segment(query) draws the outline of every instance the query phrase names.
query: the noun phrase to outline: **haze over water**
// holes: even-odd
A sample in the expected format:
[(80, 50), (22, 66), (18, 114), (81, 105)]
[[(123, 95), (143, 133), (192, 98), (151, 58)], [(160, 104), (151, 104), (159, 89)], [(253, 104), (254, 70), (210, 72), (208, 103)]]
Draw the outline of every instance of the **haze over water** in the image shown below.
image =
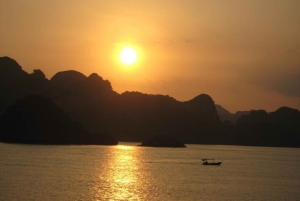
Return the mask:
[[(0, 144), (0, 200), (299, 200), (300, 192), (300, 173), (299, 169), (300, 161), (300, 153), (298, 148), (278, 148), (256, 147), (227, 146), (189, 145), (185, 149), (164, 148), (149, 148), (133, 146), (128, 143), (124, 145), (112, 146), (53, 146)], [(213, 157), (223, 162), (221, 166), (202, 166), (201, 158)]]

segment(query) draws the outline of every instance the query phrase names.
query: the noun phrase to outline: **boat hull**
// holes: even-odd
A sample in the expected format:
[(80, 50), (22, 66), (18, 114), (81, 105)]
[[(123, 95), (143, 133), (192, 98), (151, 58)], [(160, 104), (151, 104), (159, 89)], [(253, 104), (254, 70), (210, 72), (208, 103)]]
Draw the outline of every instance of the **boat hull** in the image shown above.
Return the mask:
[(218, 162), (210, 163), (206, 162), (208, 163), (204, 162), (203, 165), (221, 165), (222, 162)]

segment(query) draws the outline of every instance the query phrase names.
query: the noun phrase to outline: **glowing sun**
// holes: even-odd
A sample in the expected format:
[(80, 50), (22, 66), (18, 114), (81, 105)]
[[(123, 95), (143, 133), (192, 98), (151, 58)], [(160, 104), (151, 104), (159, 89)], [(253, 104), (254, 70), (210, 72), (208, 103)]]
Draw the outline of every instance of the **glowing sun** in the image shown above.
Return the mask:
[(133, 48), (129, 47), (125, 47), (121, 50), (120, 57), (121, 58), (119, 58), (122, 63), (127, 65), (131, 65), (135, 63), (137, 59), (137, 53)]

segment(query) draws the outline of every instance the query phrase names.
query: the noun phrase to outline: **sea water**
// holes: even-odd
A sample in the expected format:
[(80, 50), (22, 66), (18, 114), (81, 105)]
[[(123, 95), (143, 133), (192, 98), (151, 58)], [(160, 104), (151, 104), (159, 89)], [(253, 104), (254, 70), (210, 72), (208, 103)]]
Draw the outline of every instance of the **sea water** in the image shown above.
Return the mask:
[[(0, 200), (6, 201), (15, 200), (58, 200), (62, 201), (79, 200), (193, 200), (300, 200), (300, 148), (279, 148), (207, 145), (187, 145), (187, 148), (161, 148), (139, 147), (134, 143), (123, 143), (117, 146), (54, 146), (6, 144), (0, 143)], [(216, 161), (222, 161), (221, 166), (208, 166), (202, 165), (201, 158), (216, 158)]]

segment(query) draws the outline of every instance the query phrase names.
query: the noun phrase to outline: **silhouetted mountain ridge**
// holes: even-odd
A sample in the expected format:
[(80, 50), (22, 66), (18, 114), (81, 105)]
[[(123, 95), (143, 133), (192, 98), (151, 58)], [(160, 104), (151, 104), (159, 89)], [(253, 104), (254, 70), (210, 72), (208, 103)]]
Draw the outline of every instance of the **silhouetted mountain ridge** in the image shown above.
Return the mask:
[(249, 115), (245, 115), (239, 118), (236, 124), (232, 125), (227, 125), (223, 127), (223, 131), (225, 136), (226, 136), (227, 144), (236, 144), (256, 146), (267, 146), (290, 147), (300, 147), (300, 111), (298, 110), (286, 107), (282, 107), (277, 110), (268, 114), (265, 110), (255, 110), (251, 111)]
[[(299, 111), (288, 108), (282, 108), (268, 115), (265, 111), (248, 111), (232, 114), (220, 106), (216, 105), (210, 96), (203, 93), (188, 101), (181, 102), (169, 96), (145, 94), (140, 92), (126, 92), (119, 94), (113, 90), (111, 83), (94, 73), (87, 77), (79, 72), (71, 70), (56, 73), (49, 81), (41, 70), (36, 70), (31, 74), (26, 73), (17, 62), (8, 57), (0, 57), (0, 115), (4, 114), (8, 107), (12, 105), (17, 101), (31, 94), (42, 95), (49, 98), (70, 117), (72, 121), (77, 121), (91, 133), (98, 133), (94, 139), (102, 133), (107, 133), (122, 141), (142, 141), (158, 135), (169, 135), (185, 143), (226, 144), (260, 145), (267, 146), (300, 146), (297, 140), (299, 136), (299, 127), (295, 121)], [(274, 140), (261, 133), (267, 133), (271, 136), (274, 129)], [(284, 143), (279, 143), (280, 139), (284, 139)], [(229, 119), (223, 119), (226, 114)], [(223, 122), (221, 126), (220, 116)], [(262, 143), (260, 139), (266, 139)]]
[[(7, 91), (16, 95), (10, 98), (5, 92), (1, 94), (8, 103), (1, 105), (2, 111), (19, 99), (31, 94), (41, 94), (52, 99), (56, 104), (70, 115), (72, 119), (78, 121), (92, 133), (109, 133), (122, 140), (141, 141), (152, 136), (159, 134), (167, 134), (176, 136), (188, 142), (208, 142), (208, 137), (201, 137), (205, 132), (205, 135), (216, 132), (216, 128), (220, 127), (220, 122), (214, 106), (213, 101), (208, 95), (201, 95), (190, 101), (184, 102), (180, 102), (169, 96), (142, 94), (138, 92), (126, 92), (122, 94), (115, 93), (112, 88), (111, 83), (94, 73), (87, 77), (79, 72), (73, 71), (69, 71), (59, 72), (48, 81), (40, 70), (35, 70), (33, 74), (28, 74), (22, 70), (20, 66), (13, 60), (7, 57), (2, 57), (0, 60), (3, 64), (0, 68), (7, 68), (11, 65), (15, 66), (22, 79), (15, 80), (3, 87)], [(11, 73), (7, 72), (5, 76), (9, 78), (15, 76), (15, 72)], [(21, 91), (16, 90), (10, 86), (19, 86)]]

